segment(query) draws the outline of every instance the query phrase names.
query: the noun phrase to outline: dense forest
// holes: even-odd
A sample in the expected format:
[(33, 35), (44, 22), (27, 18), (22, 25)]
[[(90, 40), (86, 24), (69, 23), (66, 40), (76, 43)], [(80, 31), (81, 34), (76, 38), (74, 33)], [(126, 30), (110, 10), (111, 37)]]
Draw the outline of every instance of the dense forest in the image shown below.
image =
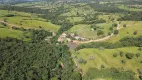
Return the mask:
[(0, 45), (4, 45), (2, 46), (0, 46), (0, 69), (0, 79), (3, 80), (57, 80), (55, 79), (62, 80), (81, 80), (81, 75), (77, 72), (74, 69), (74, 64), (70, 57), (70, 53), (68, 50), (67, 46), (60, 44), (55, 45), (55, 43), (49, 43), (46, 41), (44, 41), (45, 37), (45, 32), (46, 34), (46, 36), (51, 36), (51, 33), (43, 30), (31, 30), (33, 34), (32, 35), (32, 40), (28, 42), (24, 42), (24, 41), (12, 38), (1, 38), (0, 41)]

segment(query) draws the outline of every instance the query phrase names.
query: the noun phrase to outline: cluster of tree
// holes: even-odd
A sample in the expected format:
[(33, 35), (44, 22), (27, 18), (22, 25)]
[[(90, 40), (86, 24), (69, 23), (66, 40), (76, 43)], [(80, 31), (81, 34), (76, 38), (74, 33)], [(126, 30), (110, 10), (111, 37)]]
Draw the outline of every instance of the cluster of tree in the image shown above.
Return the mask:
[(128, 0), (130, 1), (119, 2), (119, 4), (130, 5), (141, 5), (142, 3), (142, 1), (140, 0)]
[(102, 42), (95, 42), (84, 44), (81, 45), (76, 48), (76, 50), (82, 49), (85, 48), (98, 48), (102, 47), (110, 49), (118, 48), (132, 46), (141, 47), (142, 45), (142, 36), (134, 38), (132, 37), (127, 37), (122, 39), (118, 42), (114, 43)]
[(5, 10), (14, 11), (26, 12), (30, 13), (43, 14), (38, 16), (41, 17), (51, 21), (51, 22), (55, 24), (59, 24), (59, 20), (63, 20), (66, 18), (62, 17), (59, 17), (60, 14), (67, 11), (67, 10), (64, 9), (62, 5), (60, 8), (59, 6), (57, 10), (51, 12), (50, 10), (46, 9), (35, 8), (25, 7), (14, 6), (8, 5), (1, 5), (0, 8), (1, 9)]
[[(111, 78), (113, 80), (135, 80), (135, 77), (133, 72), (131, 71), (125, 71), (119, 70), (115, 68), (111, 68), (103, 69), (99, 70), (95, 68), (90, 68), (87, 73), (84, 77), (84, 80), (89, 80), (102, 78), (100, 79), (110, 79)], [(105, 67), (103, 65), (100, 67)]]
[[(50, 33), (42, 30), (31, 30), (32, 32), (32, 41), (26, 42), (24, 42), (24, 41), (12, 38), (0, 38), (0, 45), (4, 45), (2, 46), (0, 46), (0, 80), (53, 80), (81, 80), (81, 75), (74, 70), (73, 66), (74, 66), (73, 62), (70, 57), (72, 57), (71, 56), (67, 47), (67, 46), (60, 44), (56, 45), (52, 43), (49, 43), (43, 40), (44, 37), (48, 35), (48, 36), (52, 35)], [(37, 41), (38, 39), (38, 43)]]
[(114, 4), (109, 3), (105, 4), (91, 3), (90, 6), (97, 11), (101, 12), (114, 13), (119, 13), (128, 12), (126, 10), (120, 9)]
[(124, 14), (126, 15), (118, 19), (118, 21), (124, 21), (129, 20), (138, 21), (142, 21), (142, 14), (141, 16), (142, 12), (142, 11), (134, 11), (136, 12), (132, 12), (128, 14)]

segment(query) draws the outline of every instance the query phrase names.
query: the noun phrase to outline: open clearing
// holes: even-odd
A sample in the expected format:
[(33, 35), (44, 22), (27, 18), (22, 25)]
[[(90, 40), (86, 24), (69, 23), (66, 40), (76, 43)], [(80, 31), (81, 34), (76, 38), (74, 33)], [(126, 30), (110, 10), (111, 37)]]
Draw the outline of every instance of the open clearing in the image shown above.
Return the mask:
[[(141, 24), (142, 26), (142, 21), (137, 21), (139, 22), (135, 21), (123, 21), (122, 20), (121, 25), (126, 24), (127, 25), (126, 28), (124, 28), (120, 29), (119, 34), (110, 38), (108, 41), (109, 42), (116, 42), (125, 37), (137, 37), (142, 35), (142, 28)], [(136, 32), (137, 30), (137, 34), (135, 35), (133, 34), (135, 30)]]
[[(84, 74), (88, 71), (89, 68), (94, 68), (101, 69), (101, 65), (103, 65), (106, 67), (104, 68), (109, 68), (114, 67), (119, 69), (130, 70), (131, 70), (137, 73), (137, 69), (142, 67), (142, 64), (140, 62), (142, 58), (142, 57), (141, 55), (138, 59), (135, 55), (133, 59), (127, 59), (125, 56), (126, 53), (129, 52), (134, 54), (138, 53), (142, 54), (142, 51), (141, 53), (138, 49), (138, 47), (128, 47), (124, 48), (110, 49), (108, 49), (102, 50), (90, 48), (81, 49), (81, 50), (74, 52), (72, 52), (75, 57), (76, 55), (76, 58), (75, 59), (77, 63), (79, 61), (77, 60), (81, 58), (87, 61), (87, 63), (86, 64), (82, 64), (78, 63), (79, 68), (81, 68), (83, 70)], [(120, 51), (123, 51), (124, 55), (122, 58), (120, 55)], [(94, 60), (90, 60), (89, 57), (90, 56), (94, 56)], [(117, 57), (113, 57), (113, 54), (116, 53), (119, 55)], [(127, 62), (123, 64), (121, 61), (121, 60), (125, 60)]]
[[(32, 28), (33, 29), (42, 27), (43, 29), (48, 30), (55, 32), (57, 32), (60, 27), (60, 26), (52, 24), (51, 22), (48, 22), (44, 19), (40, 18), (35, 14), (31, 14), (23, 12), (11, 11), (4, 10), (0, 10), (0, 20), (4, 21), (5, 19), (6, 21), (6, 22), (17, 25), (18, 26), (20, 26), (24, 28)], [(11, 14), (15, 15), (11, 17), (5, 17), (10, 14)]]

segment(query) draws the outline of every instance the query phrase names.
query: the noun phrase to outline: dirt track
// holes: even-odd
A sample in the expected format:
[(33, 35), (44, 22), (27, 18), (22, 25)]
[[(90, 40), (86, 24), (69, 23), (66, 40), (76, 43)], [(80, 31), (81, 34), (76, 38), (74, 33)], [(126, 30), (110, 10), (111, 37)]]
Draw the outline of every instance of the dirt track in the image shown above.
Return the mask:
[[(93, 42), (99, 42), (107, 40), (113, 36), (114, 36), (113, 32), (112, 34), (103, 38), (98, 39), (94, 40), (84, 41), (73, 40), (73, 43), (80, 44)], [(120, 30), (122, 28), (122, 26), (121, 28), (119, 22), (117, 22), (117, 28), (115, 29)]]

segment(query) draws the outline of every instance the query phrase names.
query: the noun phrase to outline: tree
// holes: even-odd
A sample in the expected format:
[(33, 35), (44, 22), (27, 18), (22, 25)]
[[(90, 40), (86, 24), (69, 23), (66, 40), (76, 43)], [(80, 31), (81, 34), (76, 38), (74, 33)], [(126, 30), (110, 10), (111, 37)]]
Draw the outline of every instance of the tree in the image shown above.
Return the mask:
[(113, 57), (117, 57), (118, 55), (119, 54), (115, 53), (114, 52)]
[(136, 57), (140, 57), (140, 53), (138, 53), (137, 52)]
[(111, 35), (111, 32), (108, 32), (108, 35)]
[(123, 51), (120, 51), (120, 56), (123, 57), (124, 55)]
[(133, 34), (136, 35), (137, 35), (137, 31), (134, 31)]
[(114, 30), (114, 34), (116, 35), (119, 34), (119, 30)]
[(101, 30), (97, 30), (97, 35), (99, 36), (104, 34), (105, 33)]
[(125, 60), (121, 60), (121, 63), (124, 64), (127, 62)]
[(122, 26), (126, 28), (126, 24), (125, 24)]
[(131, 59), (135, 56), (134, 55), (133, 53), (127, 53), (126, 56), (126, 58)]
[(111, 27), (117, 27), (118, 26), (117, 23), (115, 23), (111, 25), (113, 26)]
[(141, 51), (142, 51), (142, 47), (139, 47), (138, 50)]

